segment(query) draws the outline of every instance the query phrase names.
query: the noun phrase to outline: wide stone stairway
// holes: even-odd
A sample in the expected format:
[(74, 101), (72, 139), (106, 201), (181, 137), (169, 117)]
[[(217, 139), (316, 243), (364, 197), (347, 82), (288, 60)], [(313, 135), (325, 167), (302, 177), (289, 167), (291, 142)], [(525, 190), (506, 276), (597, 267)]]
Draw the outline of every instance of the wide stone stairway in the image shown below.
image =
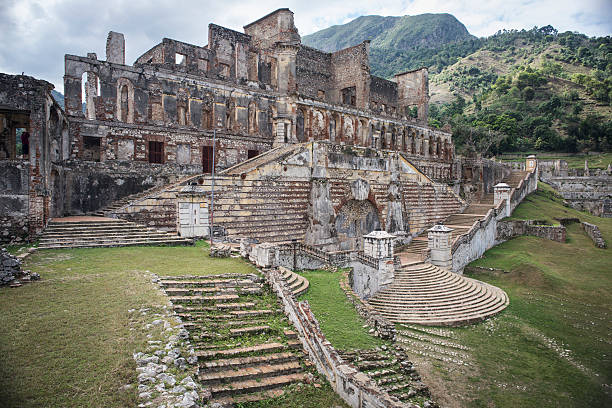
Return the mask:
[(477, 322), (498, 313), (508, 305), (508, 297), (504, 291), (491, 285), (450, 272), (428, 263), (419, 262), (404, 266), (395, 272), (393, 283), (377, 293), (366, 301), (384, 316), (394, 323), (431, 325), (438, 326), (453, 326)]
[(123, 220), (100, 217), (69, 217), (51, 220), (40, 237), (38, 248), (43, 249), (78, 248), (153, 245), (192, 245), (193, 241), (176, 235)]
[[(442, 223), (453, 230), (451, 237), (451, 242), (454, 242), (456, 238), (468, 232), (474, 223), (479, 220), (484, 219), (488, 211), (494, 207), (494, 197), (493, 193), (487, 193), (482, 195), (475, 200), (462, 212), (453, 214), (445, 219)], [(424, 259), (423, 254), (427, 250), (428, 244), (427, 230), (422, 233), (413, 239), (409, 245), (403, 248), (397, 255), (403, 265), (420, 261)], [(514, 171), (501, 181), (507, 184), (512, 188), (516, 188), (520, 182), (527, 176), (528, 172), (524, 171)]]
[[(175, 311), (184, 322), (199, 361), (199, 381), (213, 393), (211, 403), (230, 404), (261, 400), (283, 394), (283, 388), (291, 383), (303, 381), (307, 375), (305, 371), (308, 362), (304, 357), (301, 344), (287, 319), (279, 308), (276, 298), (257, 274), (228, 274), (219, 275), (172, 277), (161, 278), (160, 283), (174, 306)], [(302, 281), (294, 286), (294, 290), (305, 290), (309, 283)], [(288, 273), (284, 278), (292, 283), (299, 281)]]

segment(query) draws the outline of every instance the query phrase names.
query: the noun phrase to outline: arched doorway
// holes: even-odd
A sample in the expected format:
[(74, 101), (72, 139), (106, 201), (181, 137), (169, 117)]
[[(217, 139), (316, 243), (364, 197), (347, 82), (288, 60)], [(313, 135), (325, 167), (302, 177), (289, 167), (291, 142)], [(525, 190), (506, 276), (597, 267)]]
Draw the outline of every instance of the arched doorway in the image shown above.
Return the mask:
[(380, 220), (377, 208), (369, 200), (355, 200), (354, 199), (346, 202), (338, 211), (336, 218), (335, 223), (339, 244), (342, 250), (357, 249), (361, 249), (362, 243), (362, 236), (367, 234), (375, 230), (379, 230), (381, 226)]

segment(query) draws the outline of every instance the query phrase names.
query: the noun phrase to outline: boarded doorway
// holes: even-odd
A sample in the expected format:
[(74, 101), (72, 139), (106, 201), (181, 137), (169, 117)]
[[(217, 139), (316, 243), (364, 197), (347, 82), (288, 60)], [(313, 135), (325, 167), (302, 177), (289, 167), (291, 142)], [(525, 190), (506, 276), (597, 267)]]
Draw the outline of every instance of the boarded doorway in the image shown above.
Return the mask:
[(204, 237), (208, 235), (208, 229), (209, 225), (208, 218), (208, 208), (206, 203), (202, 202), (179, 202), (179, 213), (180, 235), (183, 237)]

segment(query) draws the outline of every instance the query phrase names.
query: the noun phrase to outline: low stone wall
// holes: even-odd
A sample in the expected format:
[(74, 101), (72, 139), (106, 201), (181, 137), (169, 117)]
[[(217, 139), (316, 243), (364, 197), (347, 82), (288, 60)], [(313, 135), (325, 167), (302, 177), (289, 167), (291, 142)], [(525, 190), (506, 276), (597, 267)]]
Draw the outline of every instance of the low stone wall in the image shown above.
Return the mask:
[(600, 248), (606, 248), (607, 246), (605, 241), (602, 236), (600, 231), (597, 225), (585, 222), (581, 222), (583, 228), (587, 234), (593, 241), (596, 246)]
[(340, 285), (347, 298), (354, 306), (358, 313), (366, 322), (373, 335), (394, 341), (396, 332), (395, 325), (388, 320), (377, 311), (370, 305), (362, 301), (362, 300), (352, 288), (351, 282), (350, 284), (352, 272), (343, 272), (343, 275), (340, 281)]
[(415, 406), (406, 404), (391, 396), (380, 388), (369, 376), (361, 372), (343, 360), (325, 337), (320, 328), (318, 322), (311, 311), (307, 301), (297, 302), (281, 278), (280, 273), (276, 270), (272, 270), (267, 273), (266, 279), (282, 303), (285, 313), (298, 331), (299, 337), (312, 362), (316, 365), (318, 372), (325, 376), (336, 393), (350, 406), (354, 408), (416, 408)]
[(497, 240), (501, 242), (506, 241), (517, 236), (529, 235), (544, 238), (555, 241), (564, 243), (566, 240), (566, 228), (563, 226), (539, 225), (535, 220), (506, 220), (497, 222)]
[(394, 274), (393, 259), (384, 259), (376, 260), (376, 268), (370, 263), (365, 263), (358, 258), (349, 262), (349, 266), (353, 269), (350, 275), (350, 285), (353, 291), (362, 299), (366, 299), (372, 296), (385, 287), (393, 282)]

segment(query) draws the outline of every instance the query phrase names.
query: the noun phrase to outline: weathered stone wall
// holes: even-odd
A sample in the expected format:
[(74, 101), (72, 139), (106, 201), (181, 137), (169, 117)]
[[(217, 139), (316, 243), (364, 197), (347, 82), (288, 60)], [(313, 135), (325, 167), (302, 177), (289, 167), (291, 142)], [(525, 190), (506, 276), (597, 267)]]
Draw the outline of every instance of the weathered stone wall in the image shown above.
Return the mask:
[[(0, 159), (2, 176), (6, 177), (0, 199), (0, 205), (7, 207), (3, 219), (3, 232), (9, 231), (1, 240), (32, 238), (43, 229), (50, 216), (56, 216), (57, 203), (51, 196), (61, 182), (61, 175), (56, 168), (58, 163), (67, 158), (68, 142), (68, 125), (62, 110), (52, 97), (50, 93), (53, 87), (50, 83), (27, 76), (0, 74), (0, 104), (3, 108), (0, 117)], [(16, 128), (25, 128), (29, 133), (29, 155), (17, 157), (16, 144)], [(22, 232), (25, 227), (29, 228), (26, 235)]]
[(544, 180), (548, 183), (574, 208), (581, 211), (586, 211), (597, 216), (608, 217), (612, 217), (612, 175), (601, 175), (602, 176), (562, 177), (553, 177)]
[(539, 225), (535, 220), (504, 220), (497, 222), (497, 230), (496, 237), (498, 241), (505, 241), (518, 236), (529, 235), (564, 243), (566, 240), (566, 228), (563, 226)]
[(461, 182), (461, 194), (468, 202), (478, 198), (480, 195), (493, 193), (493, 187), (500, 182), (512, 172), (512, 168), (507, 164), (484, 158), (461, 158), (460, 163), (461, 174), (457, 175)]
[(0, 164), (0, 242), (7, 243), (13, 240), (19, 241), (24, 240), (28, 237), (29, 230), (28, 225), (29, 193), (29, 165), (21, 160), (2, 160)]
[(592, 224), (587, 222), (581, 222), (581, 224), (586, 233), (593, 241), (595, 245), (599, 248), (606, 248), (607, 246), (605, 241), (597, 225)]
[(408, 407), (379, 388), (373, 380), (365, 374), (360, 372), (354, 367), (346, 363), (326, 339), (319, 326), (318, 322), (312, 313), (307, 301), (297, 302), (282, 280), (278, 271), (272, 269), (266, 277), (273, 290), (281, 301), (286, 315), (296, 328), (303, 346), (320, 374), (324, 375), (336, 393), (350, 406), (356, 408), (375, 408)]
[(101, 163), (94, 162), (68, 161), (65, 166), (65, 178), (66, 206), (65, 213), (75, 215), (95, 211), (106, 206), (119, 199), (156, 187), (160, 187), (175, 182), (180, 174), (198, 173), (198, 167), (191, 168), (187, 165), (153, 165), (145, 163), (126, 161), (116, 161)]

